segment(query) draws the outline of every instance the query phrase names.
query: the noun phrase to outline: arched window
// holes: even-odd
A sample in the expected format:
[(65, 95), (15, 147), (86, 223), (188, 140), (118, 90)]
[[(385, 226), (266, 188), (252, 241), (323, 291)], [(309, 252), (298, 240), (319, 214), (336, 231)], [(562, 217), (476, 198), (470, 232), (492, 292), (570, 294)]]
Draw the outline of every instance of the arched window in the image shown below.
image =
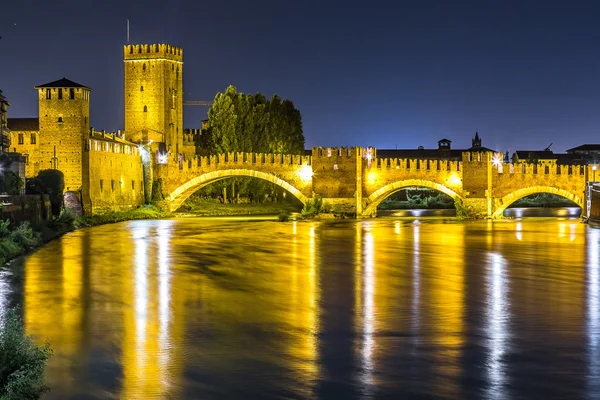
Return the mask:
[(143, 111), (146, 112), (147, 112), (147, 107), (145, 104), (144, 107)]
[(144, 92), (142, 91), (144, 91), (144, 87), (142, 86), (141, 85), (140, 91)]
[(61, 123), (63, 123), (63, 117), (61, 116), (58, 117), (58, 122)]
[(142, 70), (143, 68), (143, 71), (146, 71), (146, 65), (144, 62), (143, 66)]

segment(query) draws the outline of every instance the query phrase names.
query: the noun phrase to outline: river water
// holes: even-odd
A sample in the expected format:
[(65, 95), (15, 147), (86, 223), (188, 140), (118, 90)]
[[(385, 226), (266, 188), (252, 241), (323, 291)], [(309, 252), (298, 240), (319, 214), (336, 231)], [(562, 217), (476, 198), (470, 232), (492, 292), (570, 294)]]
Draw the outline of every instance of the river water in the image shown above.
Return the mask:
[(453, 399), (600, 398), (600, 230), (587, 227), (577, 220), (560, 218), (461, 222), (439, 219), (390, 219), (299, 222), (243, 221), (232, 219), (188, 219), (127, 222), (79, 230), (48, 244), (26, 258), (21, 282), (0, 274), (0, 312), (12, 304), (20, 304), (27, 332), (40, 342), (49, 340), (55, 352), (46, 372), (50, 391), (44, 399), (177, 399), (277, 398), (290, 399), (444, 398)]

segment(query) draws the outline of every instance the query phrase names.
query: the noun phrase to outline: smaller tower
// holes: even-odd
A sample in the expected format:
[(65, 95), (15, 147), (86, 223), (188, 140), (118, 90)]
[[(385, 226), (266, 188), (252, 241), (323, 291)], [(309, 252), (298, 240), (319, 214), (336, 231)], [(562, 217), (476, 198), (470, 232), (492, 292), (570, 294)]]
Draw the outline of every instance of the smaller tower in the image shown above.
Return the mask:
[(82, 173), (83, 155), (85, 139), (89, 131), (89, 105), (91, 89), (65, 78), (56, 81), (37, 86), (39, 102), (39, 125), (40, 169), (57, 169), (63, 172), (65, 181), (65, 191), (77, 191), (81, 189), (82, 183)]

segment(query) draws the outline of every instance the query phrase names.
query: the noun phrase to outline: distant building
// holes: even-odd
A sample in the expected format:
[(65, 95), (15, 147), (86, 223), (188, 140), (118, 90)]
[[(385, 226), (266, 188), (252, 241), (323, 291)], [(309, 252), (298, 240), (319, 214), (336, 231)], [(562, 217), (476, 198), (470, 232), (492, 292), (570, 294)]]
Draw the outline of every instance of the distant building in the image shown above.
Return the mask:
[(595, 164), (600, 163), (600, 144), (586, 144), (567, 150), (566, 152), (571, 155), (582, 160), (584, 160), (589, 164)]
[(438, 141), (438, 149), (426, 149), (422, 146), (420, 146), (416, 149), (376, 149), (376, 156), (381, 158), (426, 159), (442, 159), (450, 161), (462, 161), (462, 156), (463, 152), (494, 152), (496, 151), (482, 146), (482, 141), (477, 131), (472, 141), (472, 146), (467, 149), (451, 149), (451, 140), (445, 138)]
[(7, 118), (9, 103), (3, 95), (0, 89), (0, 152), (6, 152), (10, 147), (10, 132), (7, 125)]

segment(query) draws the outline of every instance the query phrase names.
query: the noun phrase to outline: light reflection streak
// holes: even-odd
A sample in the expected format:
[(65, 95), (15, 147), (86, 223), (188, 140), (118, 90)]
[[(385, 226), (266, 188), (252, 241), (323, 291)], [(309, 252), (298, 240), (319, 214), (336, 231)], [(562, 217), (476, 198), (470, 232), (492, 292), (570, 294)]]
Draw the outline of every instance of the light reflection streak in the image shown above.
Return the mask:
[(413, 262), (412, 285), (412, 299), (413, 297), (412, 306), (412, 321), (414, 334), (413, 337), (417, 337), (416, 332), (419, 328), (420, 304), (420, 299), (421, 295), (420, 290), (420, 225), (413, 225)]
[(374, 332), (374, 320), (375, 316), (374, 301), (375, 284), (374, 281), (374, 258), (375, 254), (374, 247), (374, 240), (370, 225), (365, 226), (364, 243), (363, 295), (363, 340), (362, 361), (365, 371), (363, 379), (366, 386), (372, 385), (373, 381), (373, 374), (374, 368), (373, 364)]
[(522, 229), (522, 223), (520, 222), (519, 221), (516, 225), (516, 238), (520, 241), (522, 241), (523, 236)]
[(499, 254), (491, 253), (491, 268), (488, 268), (488, 325), (489, 345), (490, 353), (487, 360), (487, 370), (490, 382), (489, 394), (489, 398), (504, 398), (503, 388), (506, 383), (506, 375), (505, 366), (502, 359), (506, 351), (508, 335), (507, 322), (510, 317), (509, 313), (508, 290), (505, 267), (505, 261)]
[(9, 286), (5, 279), (7, 276), (7, 272), (0, 272), (0, 325), (2, 325), (4, 318), (6, 312), (8, 307), (8, 298)]
[(157, 228), (158, 266), (159, 292), (159, 346), (160, 350), (159, 361), (162, 378), (166, 377), (166, 369), (169, 362), (171, 346), (169, 329), (171, 320), (170, 309), (171, 296), (170, 289), (170, 277), (169, 252), (171, 236), (170, 221), (160, 221)]
[(396, 221), (395, 224), (395, 232), (396, 234), (400, 234), (401, 230), (400, 232), (400, 221)]
[(588, 229), (587, 240), (588, 267), (587, 268), (587, 305), (588, 313), (587, 324), (589, 347), (589, 363), (588, 382), (589, 398), (598, 398), (600, 385), (600, 270), (600, 229)]
[(135, 272), (133, 285), (135, 289), (135, 302), (134, 306), (135, 314), (136, 335), (137, 339), (136, 348), (139, 352), (140, 358), (143, 358), (143, 350), (146, 337), (148, 298), (148, 243), (147, 245), (148, 228), (145, 223), (136, 233), (134, 238), (135, 248)]

